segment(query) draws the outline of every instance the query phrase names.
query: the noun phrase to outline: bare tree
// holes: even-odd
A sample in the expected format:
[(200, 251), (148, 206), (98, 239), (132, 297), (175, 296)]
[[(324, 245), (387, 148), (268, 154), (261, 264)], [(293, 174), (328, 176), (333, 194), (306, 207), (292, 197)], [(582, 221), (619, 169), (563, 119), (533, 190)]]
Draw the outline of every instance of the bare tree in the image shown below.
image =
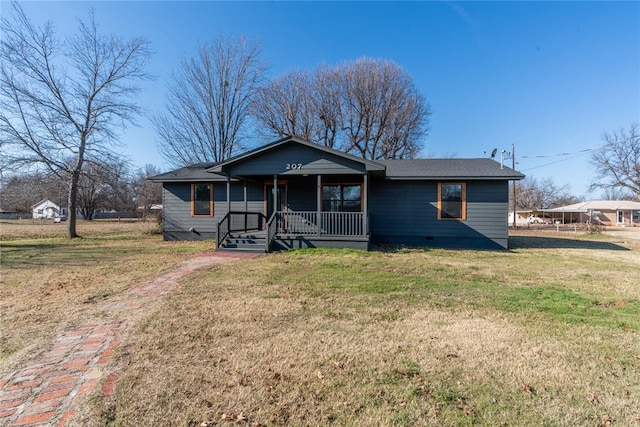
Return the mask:
[(89, 163), (82, 172), (78, 182), (77, 201), (77, 207), (83, 218), (87, 220), (92, 220), (96, 211), (100, 208), (104, 206), (108, 193), (105, 183), (105, 177), (109, 171), (94, 163)]
[(259, 91), (253, 109), (256, 119), (267, 131), (276, 136), (292, 135), (301, 137), (369, 159), (389, 158), (394, 159), (414, 157), (422, 147), (422, 138), (428, 134), (431, 110), (423, 95), (416, 89), (410, 76), (399, 66), (391, 61), (363, 58), (334, 68), (322, 67), (315, 71), (312, 79), (308, 74), (297, 71), (289, 73), (271, 82)]
[(594, 152), (591, 159), (591, 163), (595, 168), (597, 177), (591, 185), (592, 189), (598, 188), (606, 190), (620, 190), (633, 193), (636, 199), (640, 199), (640, 125), (632, 124), (627, 129), (621, 128), (616, 131), (604, 133), (602, 138), (605, 143), (601, 150)]
[(81, 175), (78, 185), (78, 208), (84, 219), (91, 221), (98, 210), (113, 210), (127, 212), (136, 215), (135, 196), (132, 190), (132, 179), (127, 162), (122, 159), (105, 163), (88, 162)]
[(162, 184), (148, 180), (151, 177), (161, 173), (160, 169), (150, 164), (148, 164), (141, 168), (137, 172), (133, 183), (135, 190), (136, 198), (138, 209), (142, 208), (141, 217), (146, 220), (150, 213), (153, 205), (162, 203)]
[(420, 148), (421, 138), (427, 134), (430, 108), (423, 96), (416, 89), (410, 76), (399, 66), (391, 61), (362, 58), (346, 66), (343, 72), (343, 77), (346, 90), (345, 96), (346, 104), (343, 109), (343, 122), (347, 133), (348, 147), (347, 151), (355, 153), (366, 159), (376, 159), (387, 158), (392, 159), (413, 158)]
[(321, 67), (316, 70), (313, 85), (312, 98), (315, 115), (314, 118), (318, 122), (314, 129), (315, 135), (315, 141), (328, 147), (338, 149), (345, 149), (340, 144), (340, 133), (342, 130), (342, 105), (343, 95), (341, 73), (338, 68), (325, 67)]
[(137, 205), (135, 189), (135, 177), (130, 168), (129, 164), (125, 162), (113, 162), (103, 171), (102, 180), (106, 189), (107, 196), (103, 206), (103, 208), (127, 213), (132, 216), (137, 216)]
[(265, 138), (290, 136), (295, 136), (333, 148), (337, 148), (342, 127), (341, 104), (343, 97), (343, 87), (339, 68), (322, 67), (317, 70), (314, 75), (300, 70), (294, 70), (270, 81), (265, 85), (257, 90), (252, 105), (252, 114), (262, 127), (259, 131)]
[(225, 160), (241, 147), (242, 138), (249, 116), (250, 99), (263, 78), (266, 69), (260, 58), (260, 49), (258, 43), (250, 43), (242, 36), (236, 39), (230, 37), (220, 37), (211, 43), (200, 46), (196, 57), (183, 60), (179, 69), (175, 71), (169, 89), (166, 113), (153, 116), (152, 120), (156, 128), (158, 148), (162, 156), (172, 165), (181, 166), (197, 162), (215, 162)]
[(274, 135), (280, 138), (289, 135), (300, 137), (307, 140), (312, 138), (313, 132), (315, 111), (312, 101), (312, 79), (307, 73), (295, 70), (269, 82), (264, 86), (257, 89), (252, 106), (252, 112), (255, 117), (264, 127), (262, 132), (265, 136)]
[(2, 209), (24, 213), (31, 213), (31, 206), (44, 199), (48, 199), (57, 204), (64, 206), (64, 201), (66, 198), (66, 187), (64, 182), (54, 174), (41, 171), (37, 171), (24, 174), (16, 174), (11, 176), (3, 182), (0, 188), (0, 205)]
[(637, 198), (632, 192), (625, 188), (607, 188), (601, 193), (600, 198), (603, 200), (636, 200)]
[(535, 210), (551, 208), (569, 204), (578, 203), (580, 199), (570, 194), (566, 185), (562, 186), (557, 186), (551, 178), (546, 178), (539, 181), (533, 177), (528, 176), (523, 180), (516, 182), (516, 194), (517, 192), (516, 207), (519, 210)]
[(86, 159), (92, 159), (98, 163), (103, 159), (114, 158), (112, 149), (116, 139), (116, 128), (132, 122), (141, 109), (131, 100), (141, 89), (134, 82), (147, 78), (144, 68), (150, 57), (148, 42), (142, 38), (124, 40), (115, 35), (101, 35), (92, 10), (87, 22), (79, 21), (78, 32), (63, 41), (58, 38), (51, 21), (40, 27), (33, 24), (18, 4), (13, 2), (13, 20), (5, 15), (0, 22), (0, 139), (3, 167), (21, 167), (40, 164), (67, 181), (68, 189), (68, 206), (67, 237), (76, 238), (76, 213), (78, 184)]

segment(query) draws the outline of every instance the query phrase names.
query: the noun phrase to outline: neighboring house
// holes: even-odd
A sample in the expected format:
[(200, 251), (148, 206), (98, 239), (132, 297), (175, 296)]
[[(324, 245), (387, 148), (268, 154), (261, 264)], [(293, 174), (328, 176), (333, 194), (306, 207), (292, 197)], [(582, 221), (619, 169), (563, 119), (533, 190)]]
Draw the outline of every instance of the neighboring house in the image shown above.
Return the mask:
[[(516, 226), (520, 226), (529, 224), (531, 222), (532, 212), (531, 210), (517, 210), (516, 213)], [(508, 215), (508, 225), (511, 226), (513, 225), (513, 221), (514, 215), (513, 211), (510, 211)]]
[(45, 199), (31, 206), (32, 212), (32, 219), (50, 219), (66, 215), (66, 209), (62, 208), (48, 199)]
[(592, 200), (590, 201), (549, 209), (547, 209), (541, 211), (551, 215), (554, 220), (562, 223), (577, 222), (590, 223), (609, 226), (640, 226), (640, 202), (621, 200)]
[(508, 180), (520, 180), (525, 176), (490, 159), (367, 160), (293, 137), (288, 137), (219, 163), (199, 163), (149, 178), (163, 184), (163, 233), (166, 240), (216, 239), (218, 247), (266, 250), (308, 247), (344, 247), (368, 249), (371, 243), (400, 245), (477, 248), (508, 248)]

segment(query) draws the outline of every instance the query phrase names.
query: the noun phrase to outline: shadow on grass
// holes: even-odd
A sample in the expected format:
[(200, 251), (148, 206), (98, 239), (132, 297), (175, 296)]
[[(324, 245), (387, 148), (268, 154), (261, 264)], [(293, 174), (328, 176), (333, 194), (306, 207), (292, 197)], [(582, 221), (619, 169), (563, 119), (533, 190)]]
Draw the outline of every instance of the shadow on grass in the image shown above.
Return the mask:
[(571, 249), (588, 249), (601, 250), (624, 251), (629, 251), (630, 249), (617, 243), (601, 241), (551, 237), (531, 236), (509, 236), (509, 249), (542, 248)]
[(6, 242), (3, 246), (0, 258), (3, 267), (8, 268), (30, 268), (42, 266), (60, 265), (61, 266), (86, 266), (113, 261), (127, 253), (133, 253), (142, 251), (142, 248), (130, 249), (123, 249), (122, 247), (78, 246), (70, 246), (51, 244), (11, 244), (14, 242)]

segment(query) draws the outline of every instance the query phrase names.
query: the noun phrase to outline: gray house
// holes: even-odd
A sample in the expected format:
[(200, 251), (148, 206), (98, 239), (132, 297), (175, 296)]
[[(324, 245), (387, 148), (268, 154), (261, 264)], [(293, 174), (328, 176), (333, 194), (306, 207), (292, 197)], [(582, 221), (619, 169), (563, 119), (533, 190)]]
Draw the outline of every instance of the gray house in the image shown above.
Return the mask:
[(217, 249), (272, 250), (309, 247), (369, 248), (371, 244), (473, 248), (508, 248), (508, 180), (521, 180), (525, 176), (488, 158), (472, 159), (367, 160), (293, 137), (288, 137), (219, 163), (199, 163), (156, 176), (150, 179), (163, 184), (163, 231), (165, 240), (215, 239)]

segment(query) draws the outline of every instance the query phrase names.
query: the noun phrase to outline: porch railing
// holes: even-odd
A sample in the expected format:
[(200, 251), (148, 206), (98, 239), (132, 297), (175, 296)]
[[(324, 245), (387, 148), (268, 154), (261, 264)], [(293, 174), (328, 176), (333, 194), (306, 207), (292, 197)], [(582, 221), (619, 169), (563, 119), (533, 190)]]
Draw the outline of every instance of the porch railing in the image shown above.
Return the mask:
[(281, 235), (340, 237), (366, 237), (368, 233), (368, 221), (363, 212), (326, 212), (308, 211), (278, 211), (273, 213), (268, 220), (262, 212), (232, 212), (226, 214), (217, 225), (217, 238), (216, 247), (220, 248), (226, 237), (235, 232), (261, 231), (266, 233), (265, 239), (266, 251), (270, 250), (271, 244), (276, 236)]
[(278, 211), (274, 219), (275, 226), (277, 234), (288, 234), (308, 236), (365, 237), (368, 233), (364, 212), (330, 212), (304, 211)]
[(265, 222), (265, 215), (261, 212), (243, 212), (229, 211), (217, 225), (217, 238), (216, 245), (219, 249), (224, 239), (231, 233), (236, 232), (240, 232), (258, 231), (263, 230)]
[(266, 227), (266, 231), (265, 248), (266, 252), (270, 252), (271, 244), (277, 233), (277, 229), (279, 212), (274, 212), (267, 222)]

